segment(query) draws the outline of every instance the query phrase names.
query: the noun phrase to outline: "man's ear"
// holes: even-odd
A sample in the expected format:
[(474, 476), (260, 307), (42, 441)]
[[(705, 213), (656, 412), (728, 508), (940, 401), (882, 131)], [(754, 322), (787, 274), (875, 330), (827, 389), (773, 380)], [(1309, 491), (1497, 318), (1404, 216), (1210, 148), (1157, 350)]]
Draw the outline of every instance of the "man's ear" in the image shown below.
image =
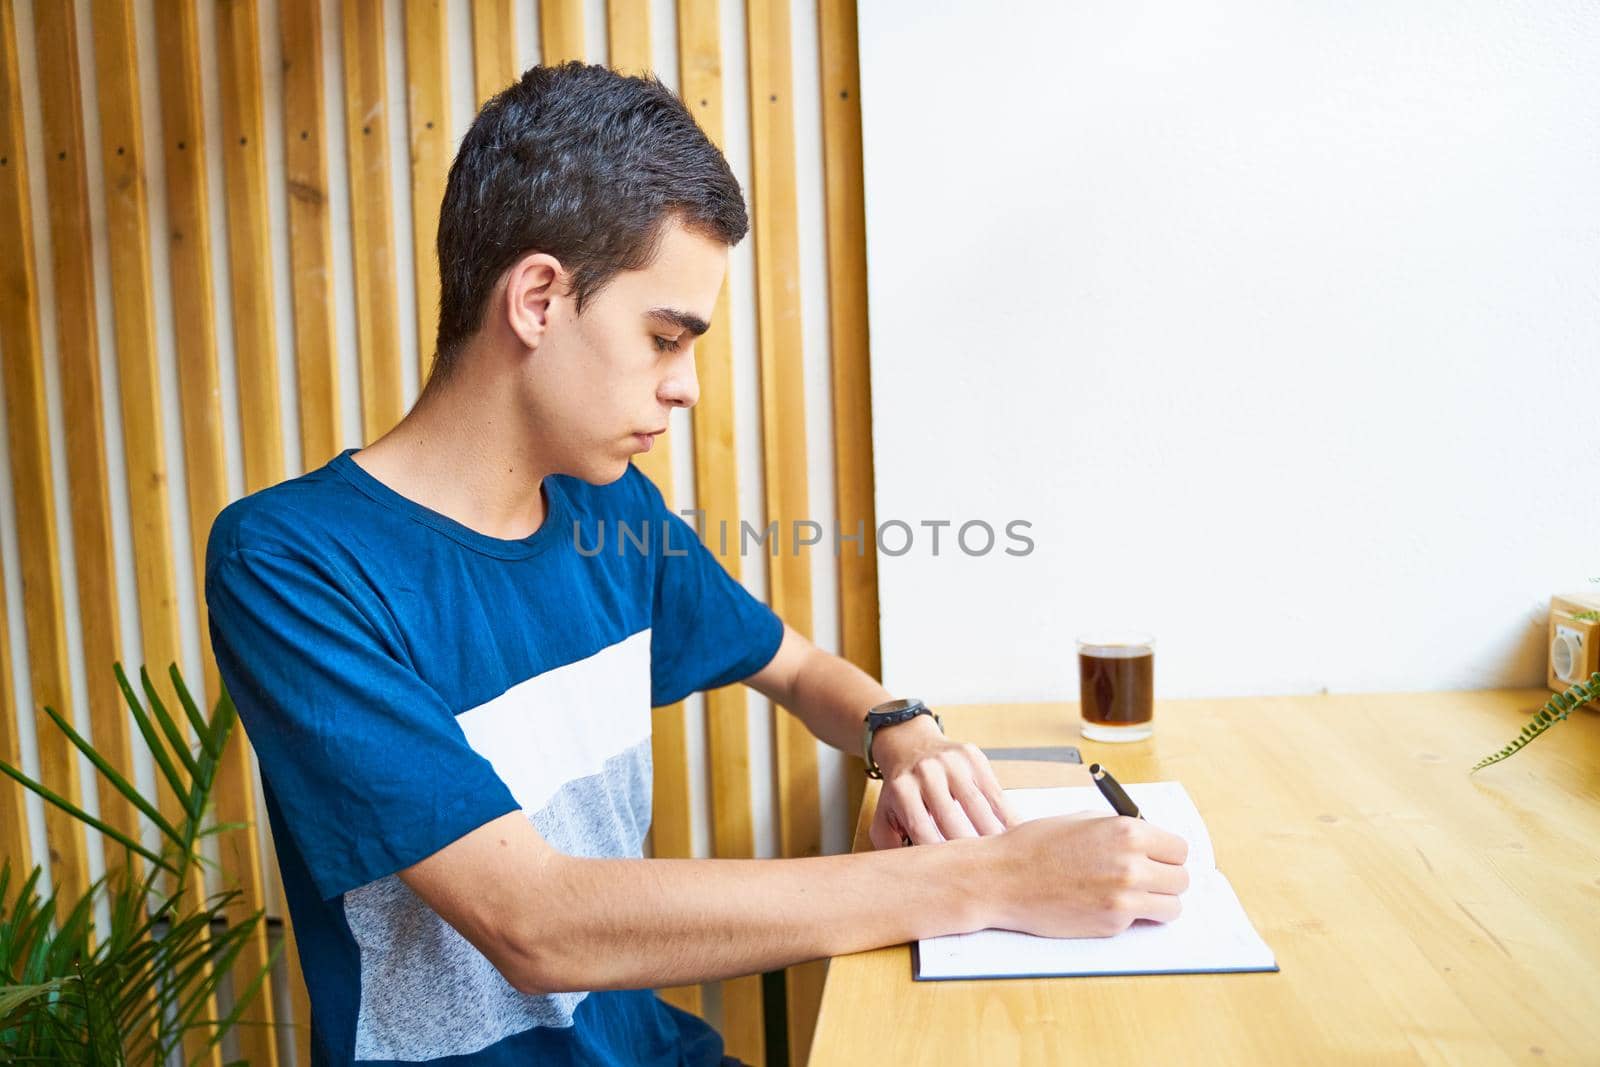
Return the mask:
[(507, 271), (505, 287), (505, 310), (508, 326), (526, 348), (536, 350), (543, 337), (552, 301), (564, 294), (567, 278), (559, 261), (546, 253), (529, 253), (516, 261)]

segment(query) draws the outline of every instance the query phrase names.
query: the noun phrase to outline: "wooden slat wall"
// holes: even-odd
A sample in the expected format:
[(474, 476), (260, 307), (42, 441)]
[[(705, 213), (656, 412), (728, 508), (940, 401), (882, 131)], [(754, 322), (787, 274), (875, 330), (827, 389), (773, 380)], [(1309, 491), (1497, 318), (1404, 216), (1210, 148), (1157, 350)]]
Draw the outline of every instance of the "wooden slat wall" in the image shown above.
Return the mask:
[(170, 689), (165, 680), (165, 666), (179, 661), (178, 610), (170, 518), (169, 478), (162, 433), (164, 423), (155, 333), (143, 125), (131, 10), (115, 0), (93, 0), (92, 22), (110, 265), (122, 428), (122, 450), (132, 508), (130, 519), (143, 660), (164, 694)]
[(345, 80), (345, 105), (352, 245), (361, 390), (362, 438), (369, 443), (394, 425), (402, 413), (402, 382), (399, 367), (399, 342), (395, 312), (395, 272), (387, 125), (388, 121), (383, 0), (351, 0), (341, 5)]
[[(219, 72), (229, 269), (237, 391), (235, 399), (241, 433), (245, 492), (252, 492), (281, 481), (285, 472), (274, 315), (275, 302), (268, 217), (263, 88), (261, 75), (259, 16), (255, 0), (220, 0), (217, 6), (216, 44)], [(265, 906), (265, 883), (257, 834), (222, 834), (218, 842), (223, 879), (241, 890), (228, 909), (229, 920), (240, 920)], [(250, 743), (242, 730), (236, 742), (228, 747), (218, 771), (216, 812), (220, 822), (257, 825)], [(256, 1067), (276, 1067), (278, 1055), (272, 999), (259, 996), (242, 1016), (238, 1037), (239, 1054)], [(240, 952), (232, 972), (233, 988), (242, 989), (268, 963), (270, 946), (264, 923)], [(226, 502), (225, 482), (218, 483), (224, 492), (208, 503), (208, 513), (190, 529), (197, 576), (204, 574), (204, 546), (211, 523)], [(195, 581), (202, 661), (207, 664), (207, 700), (214, 701), (220, 694), (209, 675), (214, 671), (202, 581)], [(191, 495), (191, 515), (201, 519)]]
[(471, 8), (474, 50), (474, 82), (478, 107), (516, 78), (515, 39), (512, 0), (472, 0)]
[(608, 50), (607, 62), (611, 68), (630, 75), (648, 73), (653, 67), (650, 34), (650, 0), (608, 0), (606, 7), (607, 44)]
[[(19, 543), (25, 627), (34, 702), (71, 716), (63, 590), (51, 469), (38, 293), (14, 12), (8, 0), (0, 3), (0, 160), (0, 249), (0, 290), (6, 297), (0, 308), (0, 333), (12, 479), (19, 528), (27, 533)], [(86, 836), (82, 825), (53, 807), (46, 810), (46, 841), (52, 867), (65, 893), (79, 897), (89, 885)], [(73, 802), (80, 799), (75, 749), (42, 713), (37, 716), (39, 776)]]
[[(160, 59), (158, 64), (168, 211), (167, 244), (169, 276), (173, 292), (184, 294), (184, 307), (174, 318), (174, 345), (179, 371), (180, 393), (179, 411), (187, 473), (190, 535), (205, 530), (227, 496), (216, 353), (204, 123), (200, 85), (197, 13), (193, 2), (175, 3), (156, 27)], [(124, 426), (125, 434), (138, 433), (142, 448), (161, 462), (161, 415), (153, 336), (149, 352), (148, 397), (142, 389), (135, 399), (146, 422)], [(152, 531), (144, 538), (150, 551), (166, 552), (160, 579), (165, 596), (176, 598), (169, 532), (164, 523), (159, 531)], [(162, 663), (177, 660), (177, 605), (172, 602), (167, 618), (145, 626), (159, 625), (158, 640), (170, 642), (171, 651), (165, 660), (145, 657), (152, 676), (166, 674)], [(217, 692), (220, 683), (209, 655), (202, 668), (206, 693)], [(142, 305), (153, 314), (150, 280), (146, 275)], [(141, 135), (135, 125), (118, 140), (131, 140)], [(203, 543), (192, 552), (191, 564), (202, 557)], [(129, 152), (128, 144), (118, 144), (123, 159)], [(169, 819), (177, 814), (176, 799), (172, 799)]]
[[(35, 5), (35, 44), (39, 73), (56, 315), (56, 353), (63, 410), (70, 412), (100, 412), (103, 404), (89, 208), (78, 41), (72, 6), (61, 4)], [(113, 674), (103, 666), (122, 658), (107, 458), (103, 421), (92, 418), (66, 418), (64, 427), (79, 613), (84, 660), (102, 667), (87, 672), (86, 685), (92, 735), (101, 753), (125, 775), (134, 774), (132, 728)], [(99, 796), (101, 818), (127, 835), (138, 833), (138, 818), (133, 805), (115, 793)]]
[[(868, 355), (867, 276), (856, 0), (818, 0), (819, 57), (826, 212), (836, 519), (843, 532), (863, 534), (862, 540), (840, 547), (838, 581), (840, 654), (876, 678), (881, 678), (876, 552), (871, 548), (871, 532), (876, 529), (871, 427), (871, 393)], [(850, 826), (855, 825), (866, 782), (862, 760), (850, 757)]]
[[(709, 332), (696, 344), (701, 397), (693, 413), (694, 459), (697, 501), (708, 546), (716, 552), (725, 523), (737, 529), (739, 517), (735, 411), (733, 336), (728, 285), (724, 283)], [(706, 739), (712, 803), (712, 855), (723, 858), (753, 858), (756, 854), (747, 697), (741, 686), (729, 686), (706, 694)], [(678, 0), (679, 93), (713, 142), (723, 146), (723, 81), (718, 0)], [(765, 1025), (761, 976), (746, 976), (722, 982), (723, 1032), (727, 1053), (753, 1066), (766, 1064)], [(736, 551), (719, 553), (722, 563), (735, 578), (740, 577), (741, 559)]]
[[(694, 855), (693, 826), (693, 791), (689, 773), (687, 710), (683, 702), (653, 710), (652, 721), (653, 798), (652, 855), (660, 857), (688, 858)], [(648, 0), (607, 0), (607, 25), (620, 31), (609, 39), (609, 66), (630, 75), (648, 70), (651, 65)], [(660, 435), (651, 451), (635, 457), (636, 465), (657, 485), (669, 507), (678, 507), (673, 485), (671, 432)], [(703, 1012), (703, 989), (698, 985), (661, 989), (659, 995), (680, 1008), (698, 1014)]]
[[(202, 532), (200, 543), (191, 543), (191, 564), (198, 571), (203, 565), (203, 535), (227, 498), (220, 385), (217, 356), (207, 159), (200, 75), (200, 45), (197, 10), (192, 0), (173, 4), (156, 26), (168, 221), (167, 252), (172, 291), (184, 296), (174, 320), (174, 344), (179, 372), (180, 408), (191, 535)], [(207, 655), (203, 679), (207, 697), (219, 691), (216, 668)]]
[[(165, 667), (180, 660), (179, 625), (174, 554), (170, 524), (169, 476), (163, 438), (164, 417), (156, 339), (143, 121), (140, 111), (140, 78), (132, 13), (125, 4), (96, 0), (92, 9), (102, 159), (107, 197), (108, 251), (111, 264), (125, 464), (127, 471), (143, 658), (154, 684), (169, 707), (178, 707)], [(200, 1053), (198, 1032), (185, 1041), (185, 1056), (220, 1065), (220, 1049)], [(179, 816), (179, 800), (169, 791), (162, 791), (163, 811), (171, 820)], [(187, 891), (196, 903), (204, 895), (203, 872), (197, 870)], [(190, 13), (180, 6), (162, 22), (174, 22)], [(163, 90), (163, 110), (168, 106), (168, 93)], [(215, 997), (208, 1008), (215, 1012)]]
[(585, 59), (583, 0), (540, 0), (539, 6), (541, 62), (550, 65), (571, 60)]
[[(35, 219), (29, 192), (13, 0), (1, 0), (0, 246), (20, 251), (1, 260), (0, 330), (25, 629), (7, 636), (0, 612), (0, 759), (22, 761), (9, 674), (16, 649), (29, 665), (30, 705), (74, 709), (66, 638), (81, 639), (86, 684), (77, 697), (102, 748), (130, 773), (139, 761), (108, 665), (123, 656), (118, 575), (132, 577), (141, 657), (165, 688), (165, 665), (181, 659), (180, 622), (201, 650), (195, 669), (210, 698), (217, 694), (201, 595), (179, 604), (180, 577), (200, 586), (207, 528), (228, 497), (228, 426), (235, 426), (247, 492), (294, 473), (287, 465), (278, 375), (293, 373), (302, 468), (321, 466), (349, 437), (341, 406), (341, 366), (359, 386), (360, 439), (386, 432), (407, 404), (401, 345), (415, 337), (424, 381), (433, 355), (438, 279), (433, 236), (449, 161), (463, 131), (450, 117), (449, 8), (470, 10), (473, 87), (479, 103), (517, 78), (516, 20), (535, 18), (544, 62), (601, 54), (624, 72), (652, 69), (652, 7), (674, 0), (607, 0), (603, 40), (586, 41), (583, 0), (409, 0), (387, 26), (383, 0), (278, 0), (276, 26), (264, 23), (257, 0), (178, 0), (159, 9), (149, 70), (138, 71), (133, 5), (126, 0), (90, 0), (32, 5), (46, 213)], [(746, 38), (725, 39), (721, 0), (675, 0), (678, 86), (692, 112), (720, 145), (728, 99), (746, 99), (754, 273), (736, 301), (724, 285), (711, 331), (696, 344), (702, 394), (686, 437), (668, 434), (638, 463), (676, 506), (701, 509), (707, 544), (740, 576), (739, 523), (778, 522), (784, 546), (766, 565), (770, 602), (804, 634), (836, 592), (815, 586), (811, 559), (788, 544), (792, 521), (809, 517), (806, 405), (831, 407), (835, 513), (845, 532), (868, 529), (864, 556), (844, 545), (836, 593), (841, 653), (873, 673), (879, 672), (866, 338), (865, 261), (854, 0), (819, 0), (817, 53), (797, 54), (787, 0), (743, 0)], [(656, 855), (751, 857), (775, 814), (777, 855), (810, 855), (822, 851), (818, 748), (799, 722), (780, 710), (773, 718), (772, 812), (755, 801), (748, 693), (736, 686), (705, 695), (706, 782), (694, 780), (689, 708), (656, 709)], [(748, 1063), (805, 1062), (824, 967), (808, 964), (786, 973), (787, 1049), (768, 1049), (760, 975), (720, 983), (721, 1020), (729, 1052)], [(795, 114), (818, 106), (822, 124), (828, 336), (808, 336), (802, 320), (799, 184)], [(244, 1027), (239, 1052), (253, 1063), (309, 1063), (308, 1006), (291, 929), (285, 924), (290, 1028)], [(241, 909), (283, 899), (275, 862), (237, 834), (222, 879), (247, 890)], [(236, 745), (224, 773), (218, 817), (256, 821), (248, 746)], [(164, 425), (178, 418), (190, 552), (176, 559)], [(56, 819), (46, 824), (57, 879), (86, 878), (89, 841), (75, 825)], [(121, 438), (107, 439), (100, 370), (99, 307), (109, 308)], [(49, 724), (38, 731), (40, 769), (53, 785), (77, 791), (76, 765)], [(394, 211), (388, 123), (406, 122), (411, 211)], [(82, 68), (93, 63), (103, 182), (94, 182), (86, 153)], [(0, 846), (17, 862), (29, 858), (17, 789), (0, 806)], [(400, 322), (395, 261), (400, 242), (411, 241), (416, 320)], [(112, 474), (126, 471), (131, 558), (117, 561)], [(145, 145), (159, 140), (165, 233), (153, 233)], [(267, 99), (260, 35), (276, 33), (282, 50), (281, 100)], [(391, 117), (385, 54), (404, 54), (405, 115)], [(806, 396), (804, 366), (828, 359), (832, 394)], [(821, 100), (796, 100), (796, 63), (815, 63)], [(268, 116), (281, 113), (282, 171), (268, 166)], [(674, 484), (672, 454), (691, 451), (693, 497)], [(759, 513), (741, 512), (740, 476), (765, 485)], [(343, 58), (337, 102), (326, 100), (326, 48)], [(52, 431), (45, 371), (51, 358), (64, 418)], [(159, 98), (161, 129), (147, 140), (141, 98)], [(710, 797), (709, 840), (695, 841), (695, 803)], [(700, 986), (662, 993), (692, 1011), (704, 1008)], [(52, 449), (64, 456), (68, 487), (61, 502), (52, 483)], [(280, 360), (275, 323), (292, 317), (294, 350)], [(279, 293), (271, 267), (275, 251), (287, 254), (291, 284)], [(221, 136), (208, 136), (203, 101), (216, 90)], [(723, 57), (744, 48), (746, 78), (725, 78)], [(173, 360), (177, 393), (163, 399), (161, 360)], [(211, 299), (219, 283), (228, 285), (231, 329)], [(97, 292), (95, 256), (101, 240), (111, 285)], [(208, 153), (221, 153), (222, 188), (209, 190)], [(205, 86), (200, 58), (215, 48), (217, 85)], [(126, 805), (103, 808), (117, 826), (137, 825)], [(50, 263), (35, 262), (34, 235), (48, 232)], [(69, 509), (71, 545), (61, 543), (55, 508)], [(40, 315), (56, 326), (53, 352), (43, 350)], [(215, 39), (203, 39), (201, 3), (214, 11)], [(152, 277), (152, 250), (159, 239), (168, 273)], [(343, 135), (324, 120), (329, 103), (344, 114)], [(43, 307), (35, 272), (48, 269), (52, 284)], [(97, 200), (104, 202), (104, 233), (91, 232)], [(272, 1004), (260, 1000), (253, 1022), (272, 1021)], [(238, 391), (223, 395), (229, 357)], [(170, 300), (170, 329), (155, 313)], [(273, 223), (274, 187), (285, 215)]]
[(324, 109), (323, 51), (320, 0), (280, 0), (280, 26), (283, 72), (283, 114), (293, 317), (302, 457), (306, 468), (318, 467), (337, 452), (341, 441), (338, 366), (334, 339), (331, 226), (328, 206), (329, 188)]
[[(755, 246), (764, 461), (767, 519), (778, 523), (779, 551), (769, 562), (770, 604), (792, 627), (809, 637), (814, 626), (810, 556), (790, 541), (795, 522), (809, 517), (795, 158), (789, 6), (787, 0), (747, 0), (748, 87), (752, 150), (752, 215)], [(778, 816), (782, 855), (795, 857), (821, 854), (821, 819), (816, 741), (795, 716), (775, 708), (773, 728), (777, 765)], [(825, 960), (788, 967), (786, 992), (790, 1062), (806, 1063), (826, 972)]]
[[(173, 293), (184, 295), (174, 317), (192, 568), (195, 574), (203, 572), (205, 539), (212, 521), (228, 499), (216, 345), (208, 182), (200, 69), (201, 46), (196, 5), (187, 0), (172, 5), (157, 23), (162, 130), (168, 211), (168, 260)], [(217, 809), (220, 820), (252, 822), (254, 818), (253, 790), (248, 787), (248, 751), (244, 745), (233, 745), (219, 777)], [(256, 910), (262, 904), (259, 856), (242, 835), (231, 835), (223, 856), (225, 877), (243, 891), (229, 915), (236, 918)], [(207, 706), (220, 695), (220, 682), (204, 631), (204, 592), (196, 586), (196, 609), (202, 621), (202, 682)], [(276, 1044), (269, 1032), (253, 1026), (240, 1035), (251, 1062), (275, 1063)], [(266, 961), (266, 932), (264, 928), (240, 954), (235, 979), (244, 982)], [(250, 324), (254, 296), (247, 296), (245, 308), (235, 307), (236, 323)], [(270, 1021), (270, 1005), (256, 1004), (251, 1013), (252, 1021)], [(224, 52), (222, 67), (238, 59)], [(225, 105), (225, 112), (238, 111), (238, 102)]]
[[(338, 452), (341, 442), (338, 361), (335, 345), (332, 250), (323, 67), (322, 10), (319, 0), (281, 0), (279, 14), (282, 69), (282, 103), (288, 233), (302, 465), (313, 470)], [(309, 1001), (292, 924), (284, 921), (284, 956), (291, 1017), (287, 1038), (297, 1065), (310, 1064)], [(267, 860), (275, 899), (283, 901), (284, 894), (275, 859)]]
[(448, 127), (449, 103), (447, 21), (444, 5), (438, 0), (416, 0), (405, 7), (407, 114), (409, 135), (414, 277), (420, 380), (425, 382), (432, 364), (438, 323), (439, 271), (435, 239), (452, 150)]
[[(8, 776), (0, 783), (0, 828), (0, 866), (9, 863), (13, 879), (25, 877), (33, 862), (24, 805), (26, 793), (22, 786)], [(5, 718), (0, 724), (0, 760), (19, 768), (23, 763), (10, 647), (9, 623), (5, 613), (0, 612), (0, 688), (0, 714)], [(0, 590), (4, 583), (4, 565), (0, 560)]]

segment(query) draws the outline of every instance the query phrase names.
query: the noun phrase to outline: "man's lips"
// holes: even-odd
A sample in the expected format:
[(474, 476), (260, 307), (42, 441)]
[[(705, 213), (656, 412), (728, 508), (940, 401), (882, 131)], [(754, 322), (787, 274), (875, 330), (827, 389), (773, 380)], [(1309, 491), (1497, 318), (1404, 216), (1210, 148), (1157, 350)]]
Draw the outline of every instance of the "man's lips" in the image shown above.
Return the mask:
[(653, 446), (655, 438), (666, 431), (666, 427), (661, 429), (635, 433), (634, 438), (636, 444), (641, 451), (650, 451)]

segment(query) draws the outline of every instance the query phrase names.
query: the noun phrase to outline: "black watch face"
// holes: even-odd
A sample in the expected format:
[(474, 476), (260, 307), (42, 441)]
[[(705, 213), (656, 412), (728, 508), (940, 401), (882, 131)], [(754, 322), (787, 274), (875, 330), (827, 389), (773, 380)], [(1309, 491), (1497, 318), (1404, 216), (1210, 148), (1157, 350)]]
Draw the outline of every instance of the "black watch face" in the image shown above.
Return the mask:
[(870, 712), (874, 715), (888, 715), (909, 710), (922, 704), (921, 699), (911, 698), (904, 698), (883, 703), (872, 708)]

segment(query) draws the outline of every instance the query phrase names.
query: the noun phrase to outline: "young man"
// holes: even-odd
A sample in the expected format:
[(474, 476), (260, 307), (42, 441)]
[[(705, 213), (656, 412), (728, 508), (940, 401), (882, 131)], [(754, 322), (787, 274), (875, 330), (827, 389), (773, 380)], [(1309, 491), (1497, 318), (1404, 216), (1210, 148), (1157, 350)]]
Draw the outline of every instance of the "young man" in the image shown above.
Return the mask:
[(650, 708), (741, 679), (798, 715), (823, 742), (856, 752), (866, 713), (892, 696), (863, 672), (811, 645), (733, 581), (630, 462), (698, 395), (692, 344), (709, 323), (732, 247), (748, 230), (743, 197), (724, 160), (673, 95), (657, 83), (572, 64), (532, 70), (483, 108), (451, 168), (438, 236), (442, 289), (437, 365), (416, 407), (386, 436), (315, 471), (232, 504), (216, 521), (208, 547), (206, 588), (217, 661), (259, 757), (268, 810), (312, 1005), (316, 1063), (717, 1064), (722, 1042), (702, 1021), (664, 1005), (649, 989), (751, 973), (909, 939), (995, 925), (1054, 935), (1109, 935), (1139, 917), (1171, 920), (1186, 884), (1183, 840), (1140, 822), (1116, 817), (1048, 819), (1010, 828), (1004, 798), (980, 750), (945, 738), (928, 714), (878, 729), (870, 751), (886, 781), (872, 829), (875, 845), (938, 845), (782, 861), (642, 859), (651, 813)]

